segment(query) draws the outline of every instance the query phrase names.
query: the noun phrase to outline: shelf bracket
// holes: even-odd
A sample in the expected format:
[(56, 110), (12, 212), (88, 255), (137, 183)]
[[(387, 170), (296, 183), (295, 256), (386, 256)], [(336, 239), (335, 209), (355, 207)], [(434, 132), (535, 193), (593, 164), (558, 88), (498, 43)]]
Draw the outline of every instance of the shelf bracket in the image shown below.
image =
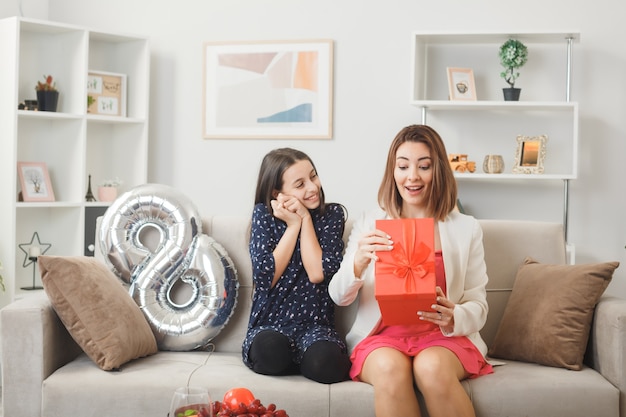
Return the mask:
[(566, 77), (566, 96), (565, 98), (566, 102), (570, 102), (571, 88), (571, 80), (572, 58), (572, 53), (573, 37), (566, 37), (567, 41), (567, 54)]
[(563, 216), (564, 236), (565, 242), (568, 243), (568, 223), (569, 209), (568, 211), (569, 205), (569, 179), (563, 180), (564, 184), (564, 193), (563, 197), (564, 205)]

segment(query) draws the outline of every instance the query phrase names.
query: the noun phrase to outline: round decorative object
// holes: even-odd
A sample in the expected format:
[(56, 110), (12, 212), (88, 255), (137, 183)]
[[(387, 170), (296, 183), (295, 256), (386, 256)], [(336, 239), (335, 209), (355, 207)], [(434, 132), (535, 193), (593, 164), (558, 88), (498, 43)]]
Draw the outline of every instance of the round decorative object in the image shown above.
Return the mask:
[(155, 184), (147, 184), (131, 189), (117, 198), (104, 214), (99, 231), (101, 249), (106, 261), (122, 282), (128, 286), (129, 292), (143, 312), (153, 330), (160, 350), (184, 351), (203, 347), (220, 332), (231, 316), (236, 304), (238, 288), (237, 274), (233, 263), (223, 247), (208, 235), (202, 233), (201, 219), (193, 203), (184, 195), (172, 187)]
[(501, 155), (486, 155), (483, 164), (483, 171), (486, 173), (494, 173), (492, 174), (502, 173), (504, 170), (504, 163), (503, 159)]

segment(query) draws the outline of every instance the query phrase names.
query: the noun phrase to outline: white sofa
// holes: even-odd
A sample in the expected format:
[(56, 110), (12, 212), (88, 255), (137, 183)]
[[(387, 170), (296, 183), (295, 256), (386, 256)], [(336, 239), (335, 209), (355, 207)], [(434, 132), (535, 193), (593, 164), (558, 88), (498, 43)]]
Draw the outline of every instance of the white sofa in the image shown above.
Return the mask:
[[(116, 417), (121, 416), (166, 417), (173, 390), (188, 383), (206, 385), (214, 399), (220, 399), (228, 388), (247, 386), (265, 404), (274, 402), (294, 417), (319, 417), (374, 416), (372, 387), (367, 384), (349, 381), (330, 385), (319, 384), (298, 376), (274, 377), (257, 375), (242, 364), (240, 350), (247, 323), (251, 297), (251, 271), (246, 238), (249, 219), (242, 217), (214, 217), (203, 220), (204, 232), (223, 245), (237, 268), (240, 285), (237, 307), (228, 324), (214, 340), (216, 352), (163, 352), (130, 362), (114, 373), (100, 370), (74, 343), (44, 294), (19, 300), (3, 309), (0, 315), (2, 350), (2, 392), (5, 417), (57, 417), (80, 416)], [(511, 361), (496, 367), (493, 374), (463, 382), (479, 417), (528, 416), (581, 416), (626, 417), (626, 300), (604, 296), (597, 306), (588, 351), (588, 366), (578, 371)], [(565, 263), (565, 249), (562, 227), (558, 224), (514, 221), (481, 220), (489, 278), (489, 319), (482, 333), (488, 345), (492, 342), (505, 308), (518, 267), (527, 255), (543, 263)], [(353, 308), (340, 308), (338, 314), (338, 326), (344, 332), (352, 319)]]

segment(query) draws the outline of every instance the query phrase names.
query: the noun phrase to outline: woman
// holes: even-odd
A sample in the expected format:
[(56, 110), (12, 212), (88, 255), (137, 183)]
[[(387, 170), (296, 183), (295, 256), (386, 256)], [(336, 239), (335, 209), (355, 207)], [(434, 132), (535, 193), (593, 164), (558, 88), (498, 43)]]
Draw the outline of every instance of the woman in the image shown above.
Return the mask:
[[(380, 417), (393, 415), (420, 416), (420, 411), (414, 388), (414, 383), (423, 395), (430, 416), (475, 416), (473, 405), (459, 381), (493, 372), (485, 360), (486, 346), (478, 333), (485, 323), (488, 310), (486, 295), (487, 278), (481, 228), (476, 220), (455, 210), (457, 191), (455, 178), (447, 160), (447, 153), (441, 137), (430, 126), (414, 125), (402, 129), (395, 138), (389, 150), (385, 171), (378, 195), (380, 209), (364, 214), (354, 225), (342, 263), (329, 288), (332, 299), (339, 305), (348, 305), (358, 299), (357, 317), (346, 338), (353, 362), (349, 377), (371, 384), (374, 388), (376, 415)], [(407, 311), (406, 314), (417, 315), (423, 323), (412, 325), (385, 325), (374, 294), (374, 263), (378, 260), (377, 252), (392, 250), (393, 243), (387, 234), (375, 228), (375, 220), (386, 218), (435, 218), (435, 264), (437, 304), (432, 305), (433, 311)]]

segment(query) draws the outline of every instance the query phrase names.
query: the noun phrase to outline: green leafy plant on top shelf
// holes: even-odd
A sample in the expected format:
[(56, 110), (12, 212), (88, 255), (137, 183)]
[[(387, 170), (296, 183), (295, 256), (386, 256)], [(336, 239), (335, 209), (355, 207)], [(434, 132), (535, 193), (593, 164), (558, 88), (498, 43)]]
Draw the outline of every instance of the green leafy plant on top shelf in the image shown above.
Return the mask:
[(54, 82), (53, 77), (50, 75), (44, 75), (44, 82), (38, 81), (36, 87), (34, 88), (38, 91), (57, 91), (56, 86), (56, 82)]
[(520, 75), (517, 69), (522, 67), (527, 62), (528, 56), (528, 49), (521, 41), (514, 39), (509, 39), (502, 44), (499, 50), (499, 56), (501, 65), (506, 69), (499, 74), (513, 89), (516, 80)]

